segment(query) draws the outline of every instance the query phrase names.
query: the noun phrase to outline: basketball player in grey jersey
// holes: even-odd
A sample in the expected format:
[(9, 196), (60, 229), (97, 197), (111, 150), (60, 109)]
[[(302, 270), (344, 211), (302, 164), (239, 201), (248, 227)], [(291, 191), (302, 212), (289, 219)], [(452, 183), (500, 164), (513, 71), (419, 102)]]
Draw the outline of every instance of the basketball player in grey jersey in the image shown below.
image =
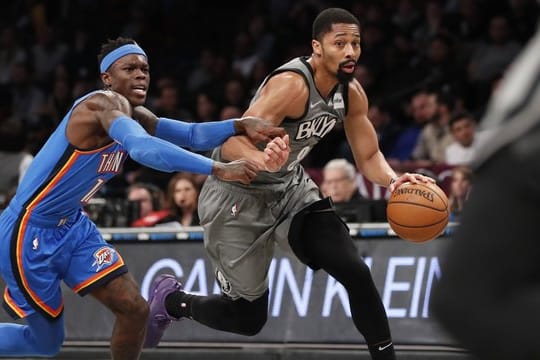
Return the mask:
[(272, 73), (257, 92), (246, 114), (262, 117), (285, 128), (289, 136), (275, 139), (262, 151), (245, 138), (227, 142), (214, 156), (227, 161), (243, 157), (258, 163), (263, 172), (249, 185), (221, 181), (211, 176), (203, 187), (199, 201), (200, 220), (205, 230), (205, 246), (214, 265), (224, 296), (197, 296), (180, 291), (181, 285), (172, 277), (164, 274), (155, 280), (150, 292), (150, 322), (148, 327), (146, 346), (156, 346), (165, 328), (172, 320), (187, 317), (216, 329), (247, 335), (256, 335), (267, 321), (268, 283), (267, 274), (272, 258), (275, 243), (291, 248), (299, 259), (313, 269), (324, 269), (344, 286), (348, 292), (354, 324), (364, 336), (373, 359), (395, 359), (386, 313), (367, 266), (359, 257), (346, 226), (335, 213), (329, 199), (322, 199), (317, 186), (307, 175), (299, 163), (318, 141), (342, 121), (359, 169), (371, 181), (394, 189), (404, 182), (433, 182), (430, 178), (417, 174), (396, 175), (379, 151), (376, 134), (367, 116), (367, 98), (359, 83), (352, 79), (356, 63), (360, 55), (360, 28), (357, 19), (347, 11), (340, 9), (327, 9), (319, 14), (313, 25), (312, 57), (293, 60)]

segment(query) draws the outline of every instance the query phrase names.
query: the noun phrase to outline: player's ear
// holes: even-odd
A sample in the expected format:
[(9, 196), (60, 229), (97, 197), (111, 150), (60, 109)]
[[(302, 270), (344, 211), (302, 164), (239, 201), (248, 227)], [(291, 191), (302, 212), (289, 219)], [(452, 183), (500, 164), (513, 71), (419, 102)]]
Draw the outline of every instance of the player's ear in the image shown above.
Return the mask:
[(318, 57), (322, 56), (322, 53), (321, 44), (318, 40), (314, 39), (312, 39), (312, 44), (313, 54)]
[(106, 88), (111, 86), (111, 78), (109, 73), (107, 72), (103, 73), (101, 73), (100, 76), (102, 81)]

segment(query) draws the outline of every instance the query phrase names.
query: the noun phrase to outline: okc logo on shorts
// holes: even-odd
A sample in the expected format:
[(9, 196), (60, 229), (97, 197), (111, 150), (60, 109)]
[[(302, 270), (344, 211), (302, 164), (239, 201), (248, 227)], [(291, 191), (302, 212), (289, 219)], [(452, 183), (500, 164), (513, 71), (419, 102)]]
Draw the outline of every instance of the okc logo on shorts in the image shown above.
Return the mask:
[(107, 266), (113, 263), (114, 258), (115, 250), (109, 247), (103, 247), (99, 249), (93, 254), (93, 256), (95, 260), (92, 265), (92, 267), (96, 266), (96, 272), (100, 271), (104, 266)]

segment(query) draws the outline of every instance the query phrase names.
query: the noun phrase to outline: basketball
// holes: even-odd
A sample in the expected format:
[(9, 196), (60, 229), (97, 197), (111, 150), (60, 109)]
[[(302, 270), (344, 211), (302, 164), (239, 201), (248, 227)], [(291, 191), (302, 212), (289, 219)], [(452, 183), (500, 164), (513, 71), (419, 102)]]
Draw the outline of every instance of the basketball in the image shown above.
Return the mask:
[(389, 225), (400, 238), (413, 242), (421, 243), (434, 239), (442, 233), (448, 224), (449, 218), (448, 200), (443, 190), (435, 184), (420, 183), (416, 184), (406, 183), (394, 190), (387, 204), (387, 216)]

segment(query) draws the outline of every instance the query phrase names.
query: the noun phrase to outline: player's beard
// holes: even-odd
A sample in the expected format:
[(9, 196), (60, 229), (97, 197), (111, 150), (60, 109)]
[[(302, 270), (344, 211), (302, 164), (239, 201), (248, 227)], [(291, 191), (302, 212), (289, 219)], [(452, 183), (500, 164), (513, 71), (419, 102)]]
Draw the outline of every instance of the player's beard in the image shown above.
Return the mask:
[(347, 83), (351, 81), (354, 77), (354, 71), (350, 73), (345, 72), (342, 70), (342, 66), (345, 64), (340, 64), (336, 75), (339, 82), (343, 83)]

